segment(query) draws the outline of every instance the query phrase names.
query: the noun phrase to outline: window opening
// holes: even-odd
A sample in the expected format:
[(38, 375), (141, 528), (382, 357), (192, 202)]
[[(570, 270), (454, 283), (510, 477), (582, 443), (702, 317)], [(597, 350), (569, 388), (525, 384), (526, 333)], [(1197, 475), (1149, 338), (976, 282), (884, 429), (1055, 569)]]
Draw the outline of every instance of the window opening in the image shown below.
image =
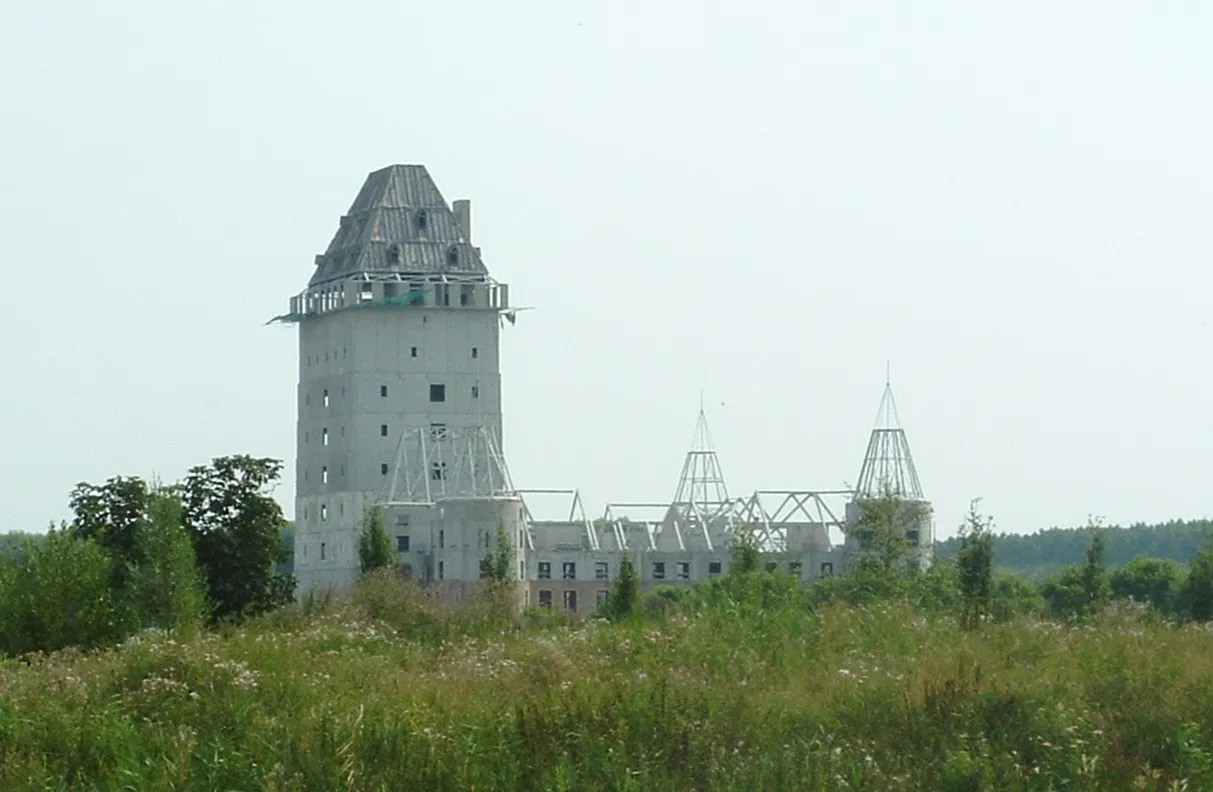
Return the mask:
[(323, 503), (320, 507), (320, 517), (321, 521), (327, 521), (327, 505)]
[(409, 552), (410, 544), (410, 535), (398, 535), (396, 538), (397, 551), (403, 553)]
[(457, 246), (452, 246), (447, 249), (446, 256), (446, 261), (448, 266), (457, 266), (459, 259), (459, 252)]
[(326, 388), (323, 392), (323, 407), (328, 408), (330, 405), (329, 393)]
[(399, 264), (401, 260), (401, 251), (399, 245), (393, 244), (388, 247), (388, 262), (391, 264)]
[(568, 590), (564, 592), (564, 606), (566, 611), (572, 612), (576, 612), (577, 608), (577, 592), (574, 590)]
[(326, 543), (321, 541), (320, 546), (320, 560), (326, 560)]
[(538, 579), (543, 580), (551, 579), (551, 562), (545, 561), (540, 561), (538, 564)]
[(609, 569), (608, 562), (600, 561), (595, 563), (595, 580), (609, 580)]
[(665, 562), (653, 562), (653, 579), (665, 579)]
[(381, 475), (386, 476), (388, 473), (388, 463), (381, 463)]
[(435, 481), (441, 481), (446, 479), (447, 466), (445, 462), (434, 462), (432, 465), (431, 479)]
[(423, 231), (427, 230), (428, 224), (428, 213), (424, 210), (419, 210), (415, 216), (415, 223), (416, 227), (419, 231)]
[(480, 392), (479, 386), (472, 386), (472, 399), (478, 399)]
[(551, 608), (552, 606), (552, 590), (540, 590), (538, 593), (538, 598), (540, 607)]
[(563, 562), (562, 567), (562, 578), (566, 580), (572, 580), (576, 579), (576, 566), (575, 562)]
[(416, 346), (412, 346), (410, 350), (410, 355), (412, 358), (416, 358), (418, 353), (417, 348)]
[(471, 356), (474, 360), (478, 358), (478, 348), (476, 347), (472, 347), (471, 352)]
[(430, 402), (445, 402), (445, 384), (430, 384)]
[(380, 431), (381, 437), (388, 437), (388, 424), (381, 424)]
[(710, 561), (709, 564), (709, 576), (717, 575), (721, 574), (722, 567), (722, 563), (719, 561)]
[(327, 428), (322, 428), (322, 445), (328, 446), (328, 433)]
[(382, 398), (386, 398), (388, 394), (388, 389), (386, 385), (381, 385), (380, 390), (380, 394)]
[(689, 580), (690, 576), (690, 563), (685, 561), (677, 562), (677, 575), (680, 580)]
[(326, 466), (322, 466), (321, 476), (323, 485), (328, 483), (328, 472)]

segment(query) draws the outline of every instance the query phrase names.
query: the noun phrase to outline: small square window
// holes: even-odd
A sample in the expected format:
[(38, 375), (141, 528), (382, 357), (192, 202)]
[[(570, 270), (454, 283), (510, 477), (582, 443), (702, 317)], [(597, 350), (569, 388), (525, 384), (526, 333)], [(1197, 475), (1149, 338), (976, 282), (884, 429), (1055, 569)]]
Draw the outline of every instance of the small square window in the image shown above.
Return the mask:
[(445, 402), (445, 384), (430, 384), (430, 402)]
[(789, 562), (789, 573), (799, 578), (801, 576), (802, 568), (802, 562), (797, 561)]
[(381, 475), (387, 476), (388, 472), (388, 467), (389, 467), (387, 463), (381, 463)]
[(680, 580), (690, 580), (690, 562), (681, 561), (677, 563), (677, 575)]
[(380, 433), (382, 437), (388, 436), (388, 425), (382, 424), (380, 428)]
[(600, 561), (595, 563), (595, 580), (609, 580), (609, 569), (608, 562)]
[(915, 545), (919, 543), (919, 530), (909, 530), (906, 534), (906, 538), (909, 543)]
[(418, 351), (416, 346), (412, 346), (410, 350), (410, 356), (415, 359), (418, 355)]
[(829, 576), (833, 574), (833, 562), (823, 562), (821, 565), (821, 574), (825, 576)]
[(665, 562), (653, 562), (653, 573), (652, 578), (661, 580), (665, 578)]
[(472, 347), (471, 352), (471, 357), (474, 359), (478, 358), (478, 348), (476, 347)]
[(396, 537), (397, 551), (403, 553), (409, 552), (410, 544), (410, 539), (409, 535), (400, 535)]
[(538, 562), (538, 579), (543, 580), (551, 579), (551, 562), (543, 561)]
[(709, 576), (721, 575), (722, 570), (722, 563), (719, 561), (710, 561), (708, 570)]
[(576, 566), (575, 562), (564, 562), (562, 565), (562, 578), (566, 580), (572, 580), (576, 579)]
[(551, 608), (552, 606), (552, 590), (540, 590), (538, 593), (538, 599), (540, 607)]
[(381, 397), (386, 398), (388, 394), (388, 389), (386, 385), (381, 385), (380, 389), (380, 393)]

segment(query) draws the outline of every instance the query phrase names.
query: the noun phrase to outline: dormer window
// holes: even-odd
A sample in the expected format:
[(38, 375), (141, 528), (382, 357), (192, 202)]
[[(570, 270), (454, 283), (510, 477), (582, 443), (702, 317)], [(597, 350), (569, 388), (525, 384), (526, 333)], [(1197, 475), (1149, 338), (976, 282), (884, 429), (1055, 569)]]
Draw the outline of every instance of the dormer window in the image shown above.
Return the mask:
[(399, 244), (393, 244), (388, 247), (387, 254), (388, 264), (397, 265), (401, 263), (401, 250)]
[(419, 210), (415, 216), (415, 223), (417, 230), (425, 232), (428, 227), (428, 213), (424, 210)]
[(446, 261), (447, 265), (453, 267), (457, 265), (459, 260), (459, 252), (457, 246), (450, 246), (446, 252)]

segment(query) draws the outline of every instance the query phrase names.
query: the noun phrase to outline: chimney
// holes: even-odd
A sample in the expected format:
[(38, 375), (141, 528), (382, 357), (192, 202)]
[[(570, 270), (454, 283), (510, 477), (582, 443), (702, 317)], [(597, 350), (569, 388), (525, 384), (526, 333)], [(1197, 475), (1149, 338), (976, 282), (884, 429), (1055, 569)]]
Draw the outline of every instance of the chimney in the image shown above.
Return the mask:
[(471, 242), (471, 223), (470, 200), (466, 199), (460, 199), (454, 201), (452, 205), (454, 214), (458, 224), (462, 231), (465, 241)]

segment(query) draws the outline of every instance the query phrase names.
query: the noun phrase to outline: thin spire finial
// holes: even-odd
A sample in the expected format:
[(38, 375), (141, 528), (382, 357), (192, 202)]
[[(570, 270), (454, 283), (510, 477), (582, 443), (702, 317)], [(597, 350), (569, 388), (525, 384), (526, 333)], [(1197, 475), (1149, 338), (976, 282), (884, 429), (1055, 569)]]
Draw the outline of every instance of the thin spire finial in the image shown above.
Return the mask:
[(888, 360), (886, 360), (886, 386), (891, 386), (891, 362)]

